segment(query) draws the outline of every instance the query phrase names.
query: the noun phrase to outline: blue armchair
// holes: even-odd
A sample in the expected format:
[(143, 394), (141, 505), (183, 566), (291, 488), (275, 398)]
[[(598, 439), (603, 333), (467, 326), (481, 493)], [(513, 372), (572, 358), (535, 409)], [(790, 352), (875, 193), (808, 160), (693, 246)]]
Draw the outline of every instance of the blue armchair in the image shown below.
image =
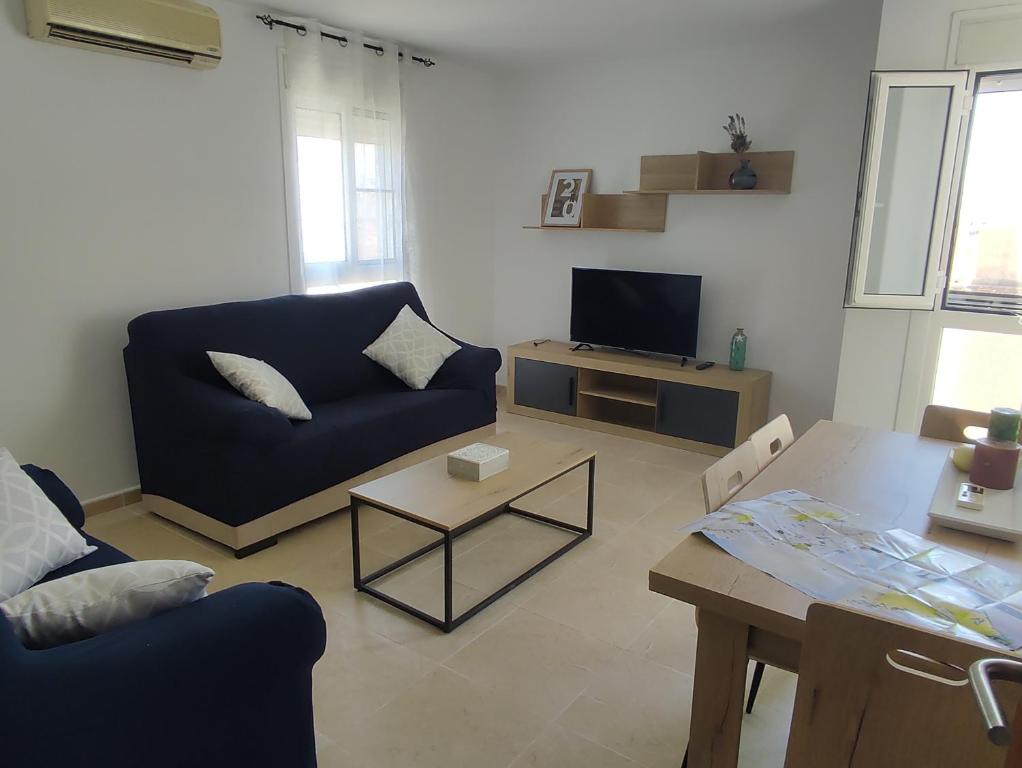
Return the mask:
[[(88, 639), (46, 650), (26, 650), (8, 622), (0, 615), (0, 745), (4, 765), (21, 768), (59, 768), (70, 765), (93, 765), (108, 768), (179, 768), (183, 766), (235, 766), (239, 768), (313, 768), (316, 764), (312, 703), (312, 667), (324, 652), (326, 631), (321, 609), (305, 591), (279, 583), (251, 584), (229, 588), (193, 603)], [(53, 473), (29, 465), (24, 468), (75, 527), (81, 528), (85, 518), (77, 499)], [(79, 571), (130, 560), (129, 556), (82, 532), (99, 550), (44, 577), (44, 581)]]

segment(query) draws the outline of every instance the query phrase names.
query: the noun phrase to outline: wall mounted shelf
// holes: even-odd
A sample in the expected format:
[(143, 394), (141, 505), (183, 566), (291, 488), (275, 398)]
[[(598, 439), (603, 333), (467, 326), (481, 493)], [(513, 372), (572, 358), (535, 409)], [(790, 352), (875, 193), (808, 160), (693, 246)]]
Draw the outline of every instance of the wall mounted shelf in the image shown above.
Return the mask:
[[(667, 198), (666, 194), (653, 194), (638, 196), (625, 193), (619, 194), (606, 194), (586, 193), (582, 199), (581, 227), (536, 226), (534, 225), (522, 227), (528, 229), (575, 231), (653, 232), (660, 233), (665, 232)], [(546, 209), (547, 195), (541, 195), (540, 222)]]
[(733, 190), (729, 188), (729, 175), (739, 165), (734, 153), (710, 153), (701, 151), (694, 154), (645, 156), (641, 157), (639, 190), (630, 190), (628, 194), (645, 195), (694, 194), (741, 195), (790, 194), (795, 151), (750, 152), (744, 155), (758, 175), (758, 186), (752, 190)]
[[(617, 194), (586, 193), (582, 199), (581, 224), (577, 227), (526, 225), (523, 229), (540, 230), (661, 233), (665, 231), (667, 200), (669, 195), (790, 195), (795, 151), (773, 151), (744, 153), (758, 177), (757, 188), (750, 190), (734, 190), (729, 187), (729, 177), (738, 166), (738, 159), (734, 153), (712, 153), (700, 151), (694, 154), (641, 156), (639, 189)], [(547, 197), (544, 193), (541, 197), (540, 222), (544, 219)]]

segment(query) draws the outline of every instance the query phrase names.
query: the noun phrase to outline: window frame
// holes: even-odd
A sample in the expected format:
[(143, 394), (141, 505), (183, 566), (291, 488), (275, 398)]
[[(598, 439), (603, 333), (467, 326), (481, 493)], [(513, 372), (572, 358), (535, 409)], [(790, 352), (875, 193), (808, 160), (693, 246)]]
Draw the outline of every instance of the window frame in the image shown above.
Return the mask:
[[(301, 227), (301, 203), (297, 141), (288, 140), (298, 135), (288, 96), (286, 47), (278, 47), (277, 52), (279, 98), (285, 201), (285, 212), (290, 294), (316, 294), (342, 292), (361, 285), (394, 282), (407, 279), (408, 269), (403, 240), (403, 217), (401, 191), (389, 187), (365, 191), (390, 193), (391, 225), (396, 231), (390, 232), (392, 257), (363, 260), (358, 259), (358, 236), (357, 187), (353, 152), (355, 143), (383, 144), (360, 134), (358, 128), (346, 125), (352, 118), (348, 115), (341, 115), (341, 157), (343, 178), (345, 247), (344, 258), (331, 263), (339, 264), (337, 289), (311, 287), (306, 284), (304, 255)], [(346, 140), (345, 130), (353, 131), (351, 141)], [(381, 119), (378, 111), (372, 119)], [(404, 162), (399, 156), (393, 162)]]
[(958, 236), (959, 213), (964, 192), (964, 178), (968, 162), (968, 155), (975, 114), (974, 104), (981, 78), (996, 76), (1000, 74), (1022, 74), (1022, 62), (1014, 66), (1000, 66), (972, 67), (967, 70), (969, 77), (965, 103), (966, 122), (961, 133), (953, 177), (954, 199), (949, 211), (950, 230), (943, 268), (944, 279), (941, 286), (939, 312), (949, 312), (1017, 317), (1022, 310), (1022, 298), (1000, 303), (1005, 305), (1014, 304), (1017, 308), (1006, 306), (998, 307), (996, 299), (985, 303), (978, 299), (974, 305), (949, 302), (951, 268)]
[[(844, 308), (900, 309), (905, 310), (933, 310), (943, 287), (946, 259), (950, 244), (950, 228), (953, 220), (951, 205), (956, 193), (955, 186), (963, 125), (969, 72), (964, 70), (873, 70), (871, 75), (850, 249)], [(866, 292), (866, 281), (883, 142), (886, 125), (887, 106), (890, 89), (899, 88), (950, 88), (948, 111), (939, 171), (921, 294), (872, 294)]]

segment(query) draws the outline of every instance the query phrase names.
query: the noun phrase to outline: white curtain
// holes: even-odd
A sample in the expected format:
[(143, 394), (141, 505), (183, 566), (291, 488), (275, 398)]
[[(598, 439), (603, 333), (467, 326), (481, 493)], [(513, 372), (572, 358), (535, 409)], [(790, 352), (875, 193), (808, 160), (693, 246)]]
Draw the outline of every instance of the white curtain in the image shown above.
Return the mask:
[[(304, 36), (284, 27), (283, 82), (286, 99), (284, 119), (293, 292), (321, 293), (334, 292), (405, 278), (403, 194), (403, 132), (397, 47), (393, 43), (368, 41), (383, 50), (381, 55), (363, 46), (363, 37), (355, 32), (326, 27), (309, 20), (292, 20), (308, 29)], [(321, 36), (322, 32), (347, 39), (347, 45)]]

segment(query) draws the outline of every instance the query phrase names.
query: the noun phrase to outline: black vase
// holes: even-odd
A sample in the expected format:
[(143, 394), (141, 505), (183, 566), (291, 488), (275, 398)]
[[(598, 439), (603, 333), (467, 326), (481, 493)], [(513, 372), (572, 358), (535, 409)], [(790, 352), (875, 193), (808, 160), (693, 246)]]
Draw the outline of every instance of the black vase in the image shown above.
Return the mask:
[(729, 185), (732, 190), (750, 190), (756, 187), (758, 179), (756, 172), (750, 167), (748, 159), (740, 158), (740, 167), (731, 173), (729, 177)]

